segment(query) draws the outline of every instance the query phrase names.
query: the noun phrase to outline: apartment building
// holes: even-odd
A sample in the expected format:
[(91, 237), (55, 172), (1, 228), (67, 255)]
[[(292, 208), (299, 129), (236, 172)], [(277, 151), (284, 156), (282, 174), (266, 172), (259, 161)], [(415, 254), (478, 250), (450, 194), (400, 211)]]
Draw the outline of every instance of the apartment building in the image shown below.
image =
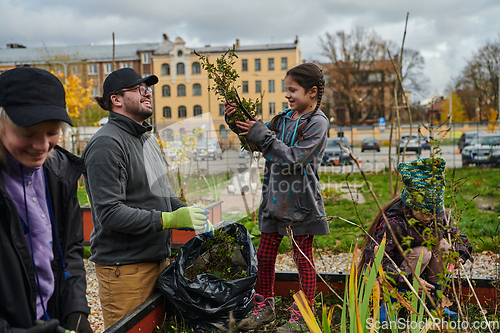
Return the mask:
[[(158, 131), (189, 118), (199, 116), (205, 113), (210, 113), (215, 130), (221, 140), (229, 133), (229, 144), (234, 145), (237, 140), (235, 134), (225, 132), (229, 129), (224, 120), (224, 104), (212, 91), (208, 91), (208, 86), (213, 84), (202, 67), (199, 58), (194, 52), (208, 57), (209, 61), (212, 63), (234, 45), (220, 46), (206, 46), (198, 48), (190, 48), (181, 38), (177, 38), (172, 42), (165, 38), (153, 55), (153, 71), (159, 78), (159, 82), (155, 87), (154, 101), (155, 107), (155, 124)], [(269, 120), (278, 112), (288, 107), (287, 101), (284, 97), (284, 78), (287, 70), (302, 62), (300, 47), (298, 39), (291, 43), (256, 45), (241, 45), (238, 39), (235, 44), (238, 57), (234, 66), (240, 76), (236, 83), (240, 97), (254, 100), (258, 98), (261, 102), (260, 117), (265, 121)]]
[[(229, 134), (231, 144), (237, 140), (236, 136), (227, 132), (227, 126), (224, 121), (224, 111), (223, 104), (215, 95), (207, 89), (211, 83), (202, 67), (198, 57), (194, 52), (208, 56), (210, 63), (214, 61), (234, 45), (216, 46), (190, 47), (179, 37), (172, 41), (164, 34), (161, 43), (143, 43), (108, 45), (89, 45), (81, 46), (28, 48), (18, 44), (10, 44), (5, 48), (0, 48), (0, 72), (16, 67), (28, 65), (47, 69), (66, 76), (74, 74), (80, 77), (84, 83), (92, 78), (93, 96), (102, 95), (102, 84), (109, 73), (115, 69), (127, 67), (132, 68), (142, 76), (153, 74), (158, 76), (159, 82), (154, 88), (154, 105), (155, 113), (151, 120), (157, 132), (177, 122), (203, 114), (210, 113), (216, 133), (220, 138)], [(299, 41), (296, 39), (289, 43), (254, 45), (241, 45), (239, 40), (234, 41), (238, 57), (235, 67), (240, 76), (237, 82), (239, 95), (243, 98), (261, 101), (260, 117), (265, 121), (269, 120), (278, 112), (287, 107), (284, 90), (284, 77), (288, 69), (302, 63)]]

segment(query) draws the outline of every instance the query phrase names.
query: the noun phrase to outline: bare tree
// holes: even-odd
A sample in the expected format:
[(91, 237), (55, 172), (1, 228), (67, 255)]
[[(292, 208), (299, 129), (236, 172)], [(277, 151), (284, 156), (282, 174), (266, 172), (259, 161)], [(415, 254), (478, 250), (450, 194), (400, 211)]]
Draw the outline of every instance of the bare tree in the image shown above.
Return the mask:
[(478, 120), (487, 120), (491, 109), (498, 110), (498, 102), (500, 59), (500, 37), (494, 42), (488, 41), (468, 60), (466, 65), (459, 76), (454, 81), (454, 87), (462, 101), (469, 120), (477, 119)]
[(429, 78), (424, 75), (423, 71), (425, 66), (425, 62), (419, 51), (414, 50), (405, 48), (403, 52), (402, 63), (402, 73), (400, 73), (404, 90), (411, 92), (413, 96), (415, 96), (414, 100), (419, 99), (427, 95), (429, 88)]
[[(328, 77), (328, 87), (333, 100), (328, 102), (335, 111), (337, 124), (348, 125), (375, 122), (378, 117), (390, 118), (390, 112), (393, 102), (393, 93), (396, 82), (395, 70), (390, 60), (386, 59), (387, 49), (394, 50), (396, 44), (383, 40), (376, 32), (358, 27), (349, 33), (340, 30), (334, 34), (327, 33), (324, 39), (320, 38), (322, 49), (322, 55), (328, 58), (329, 62), (322, 65)], [(405, 89), (421, 95), (426, 92), (428, 79), (423, 75), (424, 60), (418, 51), (404, 49), (401, 78)], [(398, 58), (395, 56), (396, 68), (399, 68)], [(403, 92), (400, 88), (398, 99), (402, 100), (401, 96)], [(398, 51), (390, 53), (397, 55)]]

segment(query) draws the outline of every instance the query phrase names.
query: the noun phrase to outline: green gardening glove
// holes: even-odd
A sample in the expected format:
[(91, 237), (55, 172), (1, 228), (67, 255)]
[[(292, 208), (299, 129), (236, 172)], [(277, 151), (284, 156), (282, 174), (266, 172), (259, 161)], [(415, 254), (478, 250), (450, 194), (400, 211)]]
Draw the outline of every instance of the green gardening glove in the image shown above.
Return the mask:
[(173, 212), (162, 212), (162, 218), (163, 230), (168, 229), (193, 230), (198, 234), (200, 233), (207, 234), (205, 233), (213, 234), (213, 227), (208, 219), (209, 211), (200, 207), (195, 206), (191, 207), (184, 207), (180, 208)]

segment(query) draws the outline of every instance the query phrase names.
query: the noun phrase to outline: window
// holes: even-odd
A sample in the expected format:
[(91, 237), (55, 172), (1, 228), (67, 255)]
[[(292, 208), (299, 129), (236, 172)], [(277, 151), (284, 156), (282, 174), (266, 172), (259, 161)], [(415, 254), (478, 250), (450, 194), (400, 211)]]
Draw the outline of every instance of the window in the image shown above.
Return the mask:
[(182, 57), (183, 53), (182, 50), (180, 50), (177, 52), (177, 56), (179, 57)]
[(163, 117), (166, 118), (171, 118), (171, 108), (167, 106), (163, 108)]
[(184, 84), (179, 84), (177, 87), (177, 96), (186, 96), (186, 89)]
[(99, 87), (94, 86), (93, 88), (92, 86), (92, 91), (91, 96), (98, 96), (100, 95), (99, 91)]
[(262, 105), (260, 102), (258, 105), (257, 103), (256, 110), (257, 115), (261, 115), (262, 113)]
[(255, 71), (261, 71), (261, 59), (255, 59)]
[(161, 70), (161, 75), (164, 76), (170, 75), (170, 68), (169, 64), (165, 63), (163, 65), (162, 63)]
[(201, 67), (199, 62), (194, 62), (192, 65), (192, 74), (200, 74), (201, 72)]
[(225, 109), (224, 104), (219, 104), (219, 116), (224, 116), (225, 114)]
[(246, 59), (242, 59), (242, 71), (248, 71), (248, 60)]
[(108, 74), (112, 72), (113, 70), (113, 64), (111, 63), (106, 63), (105, 66), (105, 74)]
[(166, 85), (162, 86), (162, 97), (170, 97), (170, 87), (169, 85)]
[(248, 93), (249, 91), (248, 81), (242, 81), (242, 92), (244, 93)]
[(368, 81), (371, 82), (381, 82), (382, 80), (382, 75), (379, 71), (378, 73), (370, 73), (368, 76)]
[(271, 93), (274, 93), (275, 91), (275, 81), (273, 80), (269, 80), (269, 87), (268, 91)]
[(274, 102), (270, 102), (269, 105), (269, 113), (270, 115), (274, 115), (275, 113), (275, 104)]
[(88, 74), (91, 75), (96, 75), (98, 74), (97, 69), (97, 64), (89, 64), (88, 67), (88, 71), (89, 69)]
[(193, 96), (201, 96), (201, 85), (199, 84), (193, 84)]
[(288, 102), (283, 102), (282, 105), (282, 109), (284, 110), (288, 109)]
[(151, 57), (150, 53), (142, 53), (142, 63), (145, 64), (150, 64)]
[(274, 58), (268, 58), (268, 70), (270, 71), (274, 71)]
[(130, 62), (126, 62), (121, 64), (121, 68), (130, 68), (132, 67)]
[(282, 82), (282, 92), (286, 92), (285, 80), (280, 81)]
[(186, 107), (184, 106), (179, 106), (178, 109), (178, 118), (186, 118)]
[(199, 105), (195, 105), (193, 109), (193, 115), (196, 116), (200, 116), (202, 113), (202, 107)]
[(258, 79), (255, 83), (255, 89), (256, 93), (260, 93), (261, 91), (261, 81), (259, 80)]
[(184, 63), (177, 63), (177, 75), (184, 75), (185, 73), (185, 68)]
[(71, 69), (70, 72), (71, 74), (79, 76), (81, 75), (81, 66), (75, 64), (75, 65), (68, 67)]
[(285, 57), (281, 58), (281, 68), (282, 70), (286, 70), (288, 68), (287, 59), (288, 58)]

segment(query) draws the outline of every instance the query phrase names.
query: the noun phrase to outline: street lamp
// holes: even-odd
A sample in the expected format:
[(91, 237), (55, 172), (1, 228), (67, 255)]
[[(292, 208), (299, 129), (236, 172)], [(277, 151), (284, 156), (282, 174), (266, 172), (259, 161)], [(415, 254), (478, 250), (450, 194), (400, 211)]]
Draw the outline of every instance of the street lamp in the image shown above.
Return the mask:
[(477, 120), (477, 134), (479, 131), (479, 122), (480, 108), (478, 107), (476, 107), (475, 112), (476, 110), (477, 117), (476, 122)]
[(67, 62), (59, 61), (52, 61), (46, 62), (50, 65), (51, 64), (59, 64), (63, 66), (64, 74), (64, 82), (65, 82), (67, 74), (67, 68), (69, 64), (79, 63), (86, 62), (87, 59), (81, 59), (83, 60), (71, 61)]

